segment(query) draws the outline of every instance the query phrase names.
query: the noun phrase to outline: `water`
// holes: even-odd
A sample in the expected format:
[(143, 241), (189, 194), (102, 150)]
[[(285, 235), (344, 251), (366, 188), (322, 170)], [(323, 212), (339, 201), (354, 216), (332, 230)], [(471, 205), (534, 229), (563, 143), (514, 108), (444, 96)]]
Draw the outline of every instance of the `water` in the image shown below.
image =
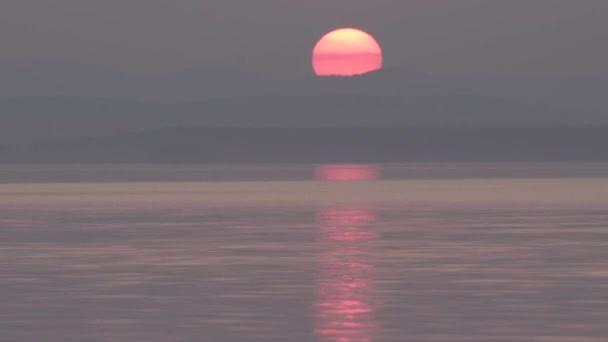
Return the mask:
[(5, 342), (239, 341), (345, 342), (400, 341), (543, 341), (606, 341), (608, 337), (608, 195), (608, 165), (480, 165), (397, 165), (380, 167), (385, 180), (366, 182), (323, 182), (312, 180), (312, 166), (199, 167), (89, 166), (60, 167), (6, 166), (0, 172), (0, 337)]

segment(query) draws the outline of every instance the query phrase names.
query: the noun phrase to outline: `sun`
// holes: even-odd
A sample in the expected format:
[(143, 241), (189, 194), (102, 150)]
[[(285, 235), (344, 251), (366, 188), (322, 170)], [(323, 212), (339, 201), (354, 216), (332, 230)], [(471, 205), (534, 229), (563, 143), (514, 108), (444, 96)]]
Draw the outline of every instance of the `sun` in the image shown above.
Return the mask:
[(361, 30), (353, 28), (342, 28), (330, 32), (323, 36), (317, 43), (313, 51), (312, 62), (315, 73), (319, 76), (351, 76), (358, 75), (381, 69), (383, 64), (383, 55), (382, 50), (379, 44), (373, 36)]

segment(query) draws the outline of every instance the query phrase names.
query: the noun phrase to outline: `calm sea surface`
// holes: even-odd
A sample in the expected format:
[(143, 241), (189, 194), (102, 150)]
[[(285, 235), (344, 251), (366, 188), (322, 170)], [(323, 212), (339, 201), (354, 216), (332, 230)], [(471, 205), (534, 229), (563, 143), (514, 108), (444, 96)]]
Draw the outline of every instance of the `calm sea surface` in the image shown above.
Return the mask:
[(0, 341), (5, 342), (272, 341), (305, 342), (441, 341), (608, 342), (608, 164), (511, 165), (507, 164), (379, 165), (381, 178), (370, 182), (315, 181), (314, 166), (0, 166)]

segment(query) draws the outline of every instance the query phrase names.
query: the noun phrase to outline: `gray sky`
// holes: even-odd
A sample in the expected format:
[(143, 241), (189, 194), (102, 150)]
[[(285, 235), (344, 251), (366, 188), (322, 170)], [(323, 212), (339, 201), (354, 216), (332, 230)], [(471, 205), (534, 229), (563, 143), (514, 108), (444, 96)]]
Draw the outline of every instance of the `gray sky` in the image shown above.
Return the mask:
[(1, 0), (0, 5), (0, 60), (31, 58), (71, 60), (98, 64), (130, 71), (148, 73), (169, 71), (194, 66), (224, 65), (254, 72), (277, 74), (287, 73), (302, 74), (309, 72), (309, 54), (317, 39), (331, 29), (344, 26), (355, 26), (366, 30), (376, 36), (385, 50), (386, 65), (449, 74), (581, 74), (601, 72), (608, 73), (608, 0), (258, 0)]

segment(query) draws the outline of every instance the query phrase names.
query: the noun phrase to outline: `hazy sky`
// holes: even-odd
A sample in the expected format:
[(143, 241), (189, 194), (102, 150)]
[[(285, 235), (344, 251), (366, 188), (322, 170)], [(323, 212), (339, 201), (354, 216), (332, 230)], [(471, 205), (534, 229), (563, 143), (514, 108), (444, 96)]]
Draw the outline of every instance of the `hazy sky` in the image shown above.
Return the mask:
[(604, 0), (299, 0), (1, 0), (0, 5), (0, 41), (3, 45), (0, 60), (28, 58), (63, 59), (94, 63), (139, 72), (162, 72), (193, 66), (223, 65), (265, 73), (280, 74), (285, 71), (296, 73), (308, 73), (310, 52), (316, 41), (322, 34), (334, 28), (345, 26), (359, 27), (373, 34), (385, 49), (386, 65), (443, 73), (560, 74), (608, 72), (608, 1)]

